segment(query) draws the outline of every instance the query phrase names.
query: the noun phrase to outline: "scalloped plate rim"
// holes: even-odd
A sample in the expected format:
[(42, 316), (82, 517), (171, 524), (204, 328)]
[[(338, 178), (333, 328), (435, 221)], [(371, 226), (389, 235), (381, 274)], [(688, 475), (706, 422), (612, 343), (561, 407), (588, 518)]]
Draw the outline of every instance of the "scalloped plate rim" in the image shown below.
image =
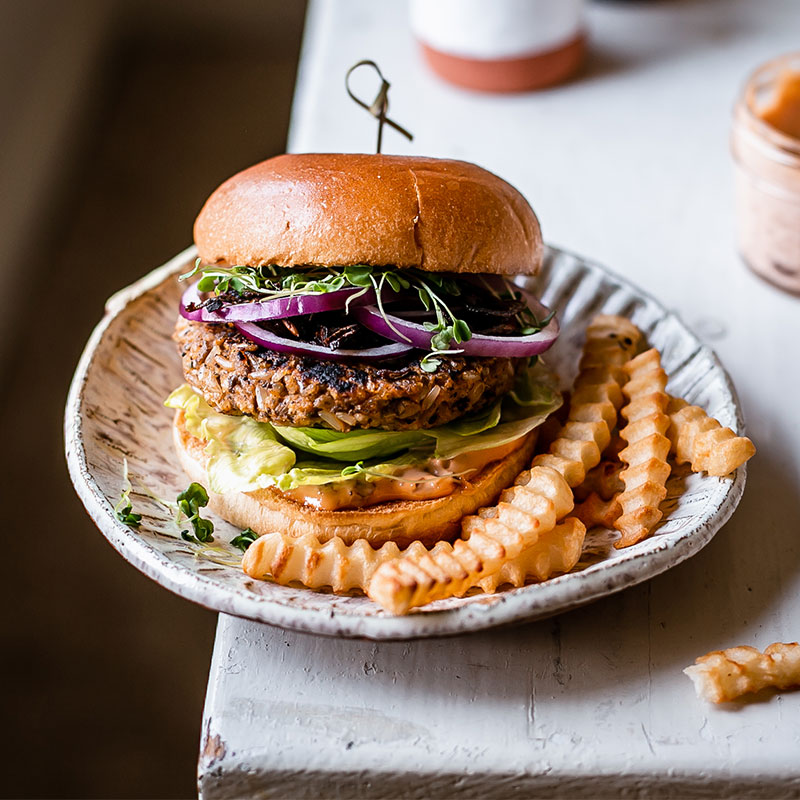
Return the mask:
[[(98, 345), (114, 319), (134, 300), (156, 287), (197, 255), (193, 245), (108, 299), (104, 316), (93, 331), (83, 351), (70, 386), (65, 411), (64, 430), (68, 470), (78, 496), (101, 533), (126, 560), (160, 585), (183, 597), (215, 611), (299, 631), (332, 636), (378, 640), (398, 640), (457, 635), (520, 622), (536, 620), (564, 612), (650, 579), (699, 552), (729, 519), (742, 496), (746, 480), (746, 467), (740, 467), (729, 481), (728, 489), (700, 526), (674, 533), (654, 550), (622, 553), (611, 562), (600, 562), (542, 583), (487, 595), (474, 595), (457, 608), (434, 610), (397, 617), (380, 612), (371, 617), (343, 612), (334, 607), (342, 598), (332, 594), (330, 610), (298, 608), (291, 602), (281, 602), (229, 586), (174, 562), (115, 518), (109, 503), (92, 476), (83, 444), (81, 409), (83, 393)], [(745, 431), (742, 415), (733, 383), (713, 350), (701, 342), (674, 312), (668, 311), (657, 299), (604, 266), (562, 248), (549, 247), (549, 251), (571, 257), (613, 279), (619, 285), (663, 311), (662, 319), (671, 318), (695, 345), (709, 356), (731, 396), (739, 433)], [(670, 558), (657, 558), (661, 553), (669, 553)]]

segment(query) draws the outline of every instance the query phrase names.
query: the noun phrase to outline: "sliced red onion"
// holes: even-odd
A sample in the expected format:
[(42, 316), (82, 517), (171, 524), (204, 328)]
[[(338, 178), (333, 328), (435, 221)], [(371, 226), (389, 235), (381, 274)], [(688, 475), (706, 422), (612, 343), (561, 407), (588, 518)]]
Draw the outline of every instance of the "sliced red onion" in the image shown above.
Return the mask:
[[(466, 355), (475, 356), (527, 357), (537, 355), (547, 350), (557, 339), (559, 331), (558, 323), (554, 315), (549, 323), (538, 333), (522, 336), (502, 336), (473, 333), (470, 339), (459, 344), (451, 342), (451, 349), (461, 351)], [(377, 307), (368, 305), (354, 309), (354, 314), (361, 324), (378, 334), (417, 348), (430, 351), (433, 333), (425, 329), (423, 325), (398, 316), (388, 315), (384, 316)], [(540, 318), (544, 318), (550, 313), (543, 305), (533, 298), (526, 297), (532, 310)]]
[(305, 314), (319, 313), (344, 308), (348, 299), (361, 292), (361, 296), (353, 298), (351, 306), (374, 303), (376, 298), (373, 289), (350, 288), (326, 293), (302, 295), (266, 300), (224, 305), (217, 311), (211, 311), (204, 307), (187, 310), (190, 305), (198, 306), (203, 303), (204, 299), (199, 292), (195, 283), (184, 292), (180, 304), (180, 314), (188, 320), (204, 322), (252, 322), (293, 317)]
[(323, 360), (339, 361), (344, 360), (363, 360), (367, 361), (396, 358), (412, 350), (412, 346), (406, 343), (391, 342), (382, 346), (357, 350), (340, 349), (334, 350), (324, 346), (301, 342), (279, 336), (251, 322), (235, 322), (235, 327), (248, 339), (268, 349), (280, 352), (312, 357)]

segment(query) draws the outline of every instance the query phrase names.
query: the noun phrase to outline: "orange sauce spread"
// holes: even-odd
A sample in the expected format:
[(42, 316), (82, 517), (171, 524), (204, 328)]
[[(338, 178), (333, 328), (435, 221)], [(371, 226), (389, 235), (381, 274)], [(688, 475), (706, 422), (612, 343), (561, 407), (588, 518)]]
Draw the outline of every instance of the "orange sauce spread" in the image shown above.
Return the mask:
[(781, 76), (777, 83), (776, 94), (771, 103), (763, 108), (759, 114), (763, 120), (783, 133), (794, 138), (800, 139), (800, 73), (786, 70)]
[(474, 480), (491, 463), (502, 459), (520, 447), (527, 438), (522, 438), (498, 447), (468, 452), (450, 459), (431, 459), (418, 466), (406, 468), (391, 477), (380, 477), (367, 480), (356, 478), (323, 485), (307, 486), (288, 491), (284, 494), (299, 503), (330, 511), (348, 508), (360, 508), (394, 500), (425, 500), (443, 497), (453, 493), (457, 488)]

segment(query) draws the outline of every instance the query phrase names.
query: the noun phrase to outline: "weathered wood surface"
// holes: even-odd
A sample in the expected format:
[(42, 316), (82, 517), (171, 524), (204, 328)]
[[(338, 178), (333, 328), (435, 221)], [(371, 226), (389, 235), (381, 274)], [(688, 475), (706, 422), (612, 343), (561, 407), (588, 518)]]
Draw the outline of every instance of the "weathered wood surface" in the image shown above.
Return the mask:
[(680, 797), (797, 797), (800, 790), (798, 695), (788, 695), (737, 710), (710, 710), (696, 699), (691, 682), (680, 672), (702, 646), (692, 631), (711, 627), (719, 609), (697, 608), (691, 624), (684, 617), (688, 605), (673, 594), (676, 589), (697, 598), (691, 567), (702, 555), (675, 571), (684, 575), (679, 581), (662, 578), (552, 620), (451, 639), (388, 643), (333, 639), (285, 631), (220, 615), (200, 757), (201, 790), (203, 798), (274, 797), (468, 797), (555, 796), (564, 798), (609, 796)]
[(376, 57), (392, 83), (392, 116), (417, 134), (413, 144), (387, 134), (386, 150), (473, 159), (518, 185), (537, 209), (547, 239), (605, 262), (658, 297), (714, 348), (733, 377), (758, 454), (750, 466), (747, 490), (736, 515), (702, 553), (645, 584), (548, 621), (454, 639), (401, 643), (342, 641), (290, 633), (221, 616), (209, 688), (200, 770), (204, 797), (400, 796), (413, 797), (605, 796), (800, 797), (800, 693), (761, 697), (730, 709), (700, 704), (681, 669), (707, 650), (743, 643), (757, 645), (800, 639), (800, 306), (746, 272), (735, 251), (731, 165), (727, 144), (731, 105), (747, 70), (774, 54), (797, 49), (800, 8), (794, 0), (619, 4), (595, 4), (589, 9), (595, 58), (585, 78), (559, 89), (529, 96), (487, 97), (450, 88), (428, 74), (417, 57), (401, 0), (324, 0), (311, 6), (290, 144), (295, 151), (368, 149), (375, 139), (369, 119), (343, 95), (342, 74), (357, 58)]

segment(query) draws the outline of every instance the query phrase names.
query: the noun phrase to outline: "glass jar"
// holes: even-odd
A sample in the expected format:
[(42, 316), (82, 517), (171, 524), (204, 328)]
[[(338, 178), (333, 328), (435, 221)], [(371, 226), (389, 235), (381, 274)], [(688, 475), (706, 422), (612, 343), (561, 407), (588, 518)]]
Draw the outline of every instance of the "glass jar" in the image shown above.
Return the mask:
[(800, 294), (800, 140), (765, 121), (782, 101), (791, 102), (789, 95), (782, 96), (787, 80), (800, 81), (800, 52), (779, 57), (762, 65), (748, 79), (735, 106), (731, 143), (735, 167), (735, 184), (739, 250), (745, 262), (756, 273), (782, 289)]

